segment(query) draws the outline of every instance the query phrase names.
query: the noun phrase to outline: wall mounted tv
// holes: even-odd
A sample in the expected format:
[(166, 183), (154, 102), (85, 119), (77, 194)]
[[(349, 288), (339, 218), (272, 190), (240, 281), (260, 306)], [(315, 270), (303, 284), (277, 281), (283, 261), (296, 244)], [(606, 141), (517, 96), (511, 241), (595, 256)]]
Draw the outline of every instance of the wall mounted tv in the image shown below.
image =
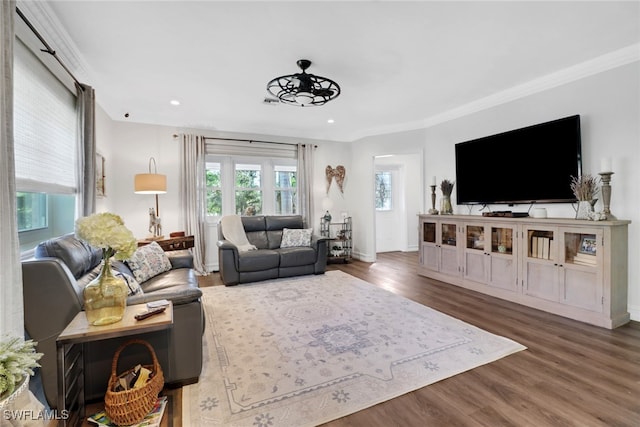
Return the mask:
[(581, 176), (581, 147), (580, 116), (577, 115), (455, 144), (456, 168), (456, 200), (458, 204), (518, 204), (574, 202), (577, 200), (570, 189), (571, 176)]

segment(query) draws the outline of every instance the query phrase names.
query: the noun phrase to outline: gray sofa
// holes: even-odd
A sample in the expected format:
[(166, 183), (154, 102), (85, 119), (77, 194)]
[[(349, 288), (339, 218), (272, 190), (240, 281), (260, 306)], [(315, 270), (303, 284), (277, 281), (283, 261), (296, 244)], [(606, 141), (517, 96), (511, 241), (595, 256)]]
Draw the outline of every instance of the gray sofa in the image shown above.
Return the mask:
[(224, 232), (221, 222), (218, 227), (219, 239), (218, 243), (220, 275), (223, 283), (227, 286), (276, 278), (312, 274), (323, 274), (326, 268), (327, 258), (327, 238), (312, 235), (310, 246), (281, 248), (283, 228), (298, 229), (304, 228), (302, 217), (298, 215), (286, 216), (273, 216), (243, 216), (241, 219), (248, 241), (259, 249), (240, 253), (235, 245), (224, 238)]
[[(41, 243), (36, 249), (34, 258), (22, 262), (24, 295), (25, 329), (29, 337), (38, 342), (37, 351), (44, 353), (40, 369), (46, 400), (53, 409), (57, 407), (56, 339), (65, 326), (83, 309), (82, 289), (96, 275), (91, 273), (101, 261), (101, 250), (94, 248), (70, 234)], [(162, 368), (166, 383), (170, 385), (182, 385), (197, 382), (202, 366), (202, 334), (204, 327), (204, 316), (200, 298), (202, 294), (193, 267), (193, 259), (188, 251), (167, 252), (173, 268), (140, 284), (143, 293), (128, 297), (127, 304), (132, 305), (166, 298), (174, 303), (174, 325), (166, 330), (148, 333), (140, 337), (152, 345)], [(89, 400), (104, 399), (114, 353), (121, 344), (132, 337), (123, 337), (88, 343), (83, 346), (85, 362), (85, 397)], [(152, 364), (148, 351), (143, 346), (128, 346), (119, 358), (119, 365), (124, 370), (139, 364)], [(124, 262), (116, 261), (112, 264), (115, 270), (134, 275)]]

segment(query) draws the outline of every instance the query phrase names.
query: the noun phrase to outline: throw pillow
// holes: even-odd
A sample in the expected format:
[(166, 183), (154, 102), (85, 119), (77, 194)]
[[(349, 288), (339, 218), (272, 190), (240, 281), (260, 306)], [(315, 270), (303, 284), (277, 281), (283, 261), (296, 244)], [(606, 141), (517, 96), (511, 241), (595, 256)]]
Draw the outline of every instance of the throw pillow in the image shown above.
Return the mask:
[(170, 261), (163, 249), (155, 241), (138, 248), (127, 262), (128, 266), (132, 271), (136, 280), (140, 283), (142, 283), (151, 278), (166, 271), (171, 270), (172, 266)]
[[(123, 279), (127, 285), (128, 289), (128, 296), (143, 294), (143, 290), (137, 280), (129, 274), (121, 272), (114, 268), (112, 268), (112, 272), (114, 276), (119, 277)], [(92, 270), (84, 276), (82, 278), (78, 283), (79, 285), (83, 287), (93, 280), (99, 275), (102, 268), (102, 262)]]
[(128, 287), (128, 296), (143, 294), (143, 291), (139, 283), (135, 278), (128, 274), (116, 271), (114, 275), (123, 279), (126, 283)]
[(293, 229), (283, 228), (283, 233), (280, 248), (292, 247), (310, 246), (311, 242), (312, 229)]

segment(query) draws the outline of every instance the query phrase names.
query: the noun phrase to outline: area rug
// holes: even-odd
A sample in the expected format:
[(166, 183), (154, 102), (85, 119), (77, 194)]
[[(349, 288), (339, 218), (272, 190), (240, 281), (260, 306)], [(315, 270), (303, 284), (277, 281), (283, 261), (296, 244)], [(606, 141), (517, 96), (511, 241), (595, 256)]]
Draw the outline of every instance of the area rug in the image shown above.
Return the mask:
[(344, 416), (525, 349), (523, 345), (483, 330), (339, 271), (329, 271), (323, 275), (274, 280), (232, 287), (215, 286), (202, 289), (207, 322), (204, 341), (204, 367), (198, 383), (183, 388), (183, 426), (248, 426), (269, 427), (313, 426)]

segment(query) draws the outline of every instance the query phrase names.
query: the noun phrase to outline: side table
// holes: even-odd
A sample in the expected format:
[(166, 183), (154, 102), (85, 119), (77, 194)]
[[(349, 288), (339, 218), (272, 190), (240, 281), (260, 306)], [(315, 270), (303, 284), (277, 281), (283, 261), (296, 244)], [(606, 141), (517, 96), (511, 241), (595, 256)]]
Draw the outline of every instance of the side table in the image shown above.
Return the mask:
[(178, 237), (158, 240), (138, 240), (138, 247), (143, 246), (155, 241), (159, 244), (164, 251), (169, 251), (189, 249), (194, 247), (194, 236), (193, 235), (189, 236)]
[(56, 340), (58, 373), (58, 411), (68, 411), (68, 418), (61, 421), (61, 425), (81, 425), (85, 416), (84, 405), (84, 357), (82, 344), (90, 342), (125, 336), (137, 335), (170, 328), (173, 323), (173, 308), (171, 302), (164, 312), (140, 321), (136, 320), (134, 316), (139, 313), (147, 310), (146, 304), (127, 306), (122, 320), (113, 324), (101, 326), (89, 325), (84, 311), (79, 312), (61, 333)]

